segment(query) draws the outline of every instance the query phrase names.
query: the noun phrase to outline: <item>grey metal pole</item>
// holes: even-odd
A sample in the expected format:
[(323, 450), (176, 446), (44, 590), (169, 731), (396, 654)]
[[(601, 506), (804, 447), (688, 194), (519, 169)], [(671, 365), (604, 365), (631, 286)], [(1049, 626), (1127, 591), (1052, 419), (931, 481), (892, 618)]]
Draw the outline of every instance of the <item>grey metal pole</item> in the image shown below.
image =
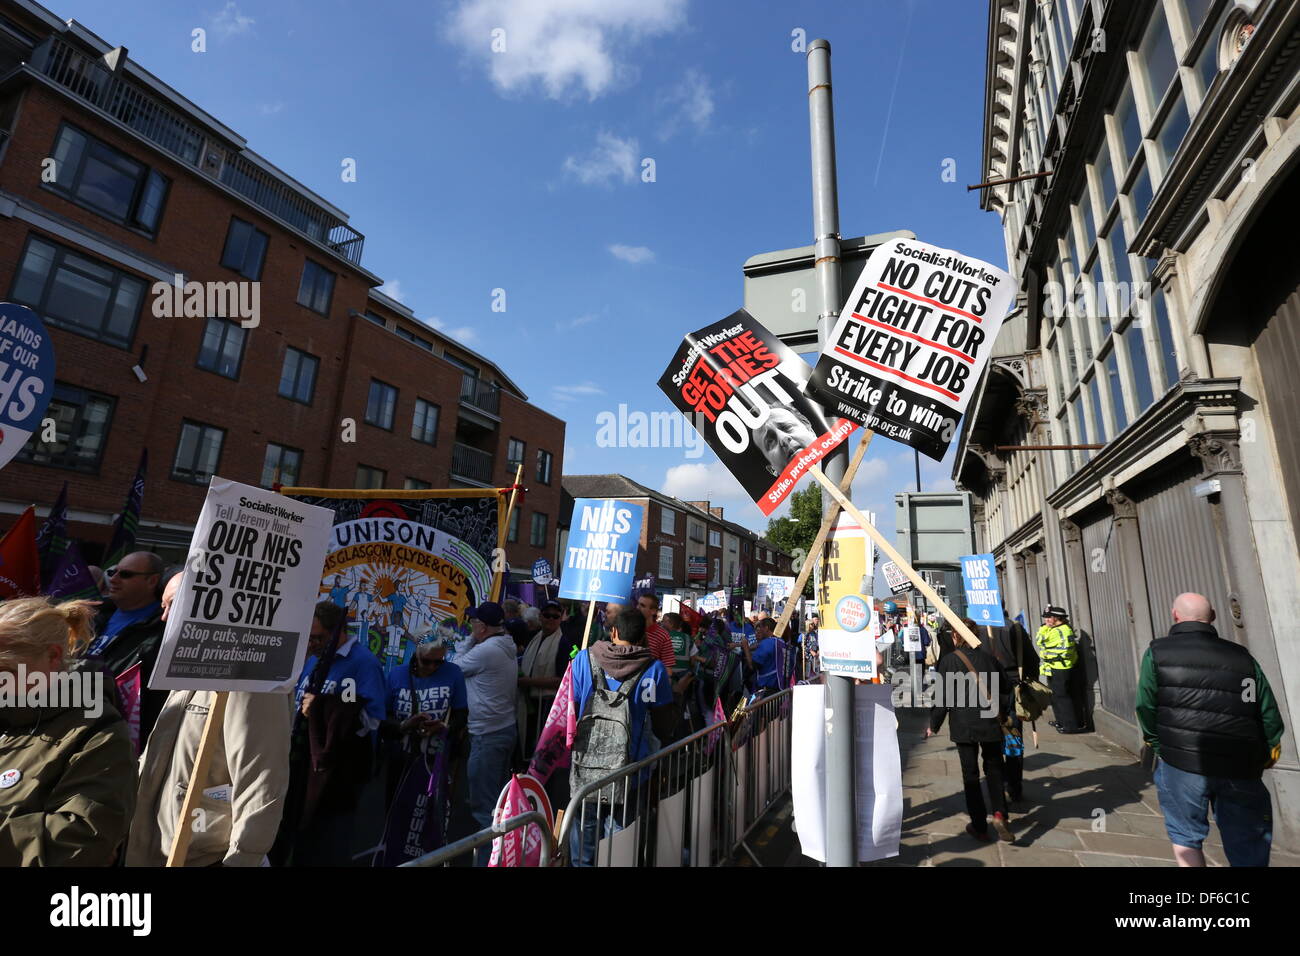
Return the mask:
[[(829, 339), (842, 304), (839, 224), (830, 59), (831, 47), (826, 39), (816, 39), (809, 45), (807, 56), (811, 151), (815, 272), (819, 289), (818, 342), (819, 350)], [(825, 675), (828, 717), (826, 749), (826, 865), (847, 868), (856, 865), (856, 838), (854, 798), (854, 685), (851, 678)], [(823, 461), (823, 472), (837, 485), (846, 473), (849, 449), (843, 444)], [(823, 509), (830, 507), (832, 499), (823, 495)]]

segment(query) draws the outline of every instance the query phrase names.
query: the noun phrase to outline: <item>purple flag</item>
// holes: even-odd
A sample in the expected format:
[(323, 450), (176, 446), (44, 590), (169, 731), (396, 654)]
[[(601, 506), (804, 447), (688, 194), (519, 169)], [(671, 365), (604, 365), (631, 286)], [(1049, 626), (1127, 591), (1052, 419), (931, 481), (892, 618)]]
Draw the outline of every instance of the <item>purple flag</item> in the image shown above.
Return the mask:
[(78, 544), (74, 541), (68, 543), (65, 551), (53, 570), (45, 590), (47, 596), (63, 600), (84, 599), (100, 599), (101, 593), (82, 556)]
[(55, 503), (35, 538), (40, 559), (42, 584), (45, 589), (49, 588), (56, 568), (69, 545), (66, 524), (67, 510), (66, 506), (67, 482), (65, 481)]
[(111, 568), (134, 549), (137, 529), (141, 518), (147, 461), (147, 447), (142, 452), (136, 475), (129, 490), (125, 505), (115, 525), (113, 536), (106, 551), (105, 569)]
[(387, 817), (381, 848), (374, 858), (373, 865), (377, 867), (394, 867), (424, 855), (445, 845), (449, 787), (447, 759), (448, 746), (445, 732), (440, 739), (430, 738), (429, 753), (416, 756), (403, 775)]

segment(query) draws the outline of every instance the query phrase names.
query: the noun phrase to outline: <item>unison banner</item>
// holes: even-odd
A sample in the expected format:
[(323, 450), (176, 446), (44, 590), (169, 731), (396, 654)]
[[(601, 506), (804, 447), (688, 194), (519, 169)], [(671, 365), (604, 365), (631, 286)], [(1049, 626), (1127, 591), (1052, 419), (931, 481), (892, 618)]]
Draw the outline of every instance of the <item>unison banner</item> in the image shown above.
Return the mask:
[(942, 459), (991, 354), (998, 331), (1016, 290), (1012, 276), (993, 265), (915, 240), (899, 238), (877, 248), (870, 257), (824, 348), (807, 387), (808, 394), (822, 403), (828, 413), (846, 416), (883, 436), (911, 446), (937, 460)]
[(658, 384), (675, 406), (693, 422), (697, 430), (766, 516), (782, 503), (809, 469), (847, 438), (857, 426), (841, 418), (828, 425), (821, 408), (802, 393), (811, 372), (811, 367), (744, 309), (686, 336)]
[(282, 492), (295, 499), (331, 510), (334, 521), (318, 594), (344, 608), (361, 633), (371, 632), (371, 649), (381, 660), (406, 661), (415, 642), (450, 617), (459, 622), (467, 609), (489, 599), (493, 581), (494, 558), (505, 508), (504, 497), (497, 489), (373, 490), (286, 488)]

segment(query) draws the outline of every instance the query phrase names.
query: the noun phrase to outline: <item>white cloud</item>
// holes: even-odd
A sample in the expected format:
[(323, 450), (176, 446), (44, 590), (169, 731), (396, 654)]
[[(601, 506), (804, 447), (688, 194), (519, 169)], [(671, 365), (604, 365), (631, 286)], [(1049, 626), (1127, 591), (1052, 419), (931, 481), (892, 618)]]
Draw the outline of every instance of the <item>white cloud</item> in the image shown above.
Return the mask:
[(377, 291), (399, 302), (403, 302), (403, 293), (400, 280), (396, 279), (387, 279), (377, 290)]
[(273, 103), (263, 103), (258, 105), (258, 110), (261, 115), (268, 116), (277, 114), (283, 111), (286, 104), (282, 101), (277, 101)]
[(718, 502), (738, 499), (742, 501), (746, 500), (745, 492), (738, 482), (721, 462), (715, 460), (707, 463), (689, 463), (668, 467), (661, 490), (666, 494), (685, 500), (707, 500)]
[(422, 320), (427, 324), (449, 337), (467, 346), (473, 344), (477, 338), (477, 333), (473, 328), (468, 326), (452, 327), (444, 321), (436, 317), (432, 317)]
[(711, 82), (708, 76), (692, 68), (687, 70), (682, 80), (666, 92), (660, 99), (660, 109), (669, 114), (660, 133), (666, 139), (678, 132), (684, 124), (690, 124), (700, 131), (708, 130), (714, 111), (714, 95)]
[(230, 37), (250, 32), (256, 21), (252, 18), (244, 15), (233, 0), (229, 0), (219, 13), (214, 16), (211, 22), (211, 29), (222, 37)]
[(556, 322), (556, 330), (561, 332), (566, 331), (570, 331), (595, 321), (600, 317), (595, 313), (587, 313), (570, 320)]
[(640, 159), (638, 142), (635, 138), (621, 139), (610, 132), (598, 132), (596, 146), (585, 156), (568, 156), (564, 161), (563, 170), (585, 185), (598, 185), (607, 186), (617, 179), (625, 183), (636, 182)]
[(574, 401), (580, 398), (584, 398), (604, 395), (606, 391), (597, 384), (590, 381), (578, 384), (552, 386), (551, 395), (553, 401), (562, 403)]
[(547, 97), (559, 100), (572, 91), (583, 91), (590, 101), (609, 91), (616, 83), (625, 82), (632, 70), (626, 61), (627, 49), (646, 39), (669, 33), (684, 23), (687, 0), (460, 0), (445, 28), (447, 39), (484, 64), (495, 87), (503, 93), (521, 92), (540, 86)]
[(608, 247), (611, 254), (616, 258), (632, 264), (639, 264), (652, 261), (656, 254), (646, 246), (630, 246), (622, 244), (614, 244)]
[(926, 492), (952, 492), (956, 490), (955, 481), (950, 477), (940, 477), (932, 480), (924, 485)]

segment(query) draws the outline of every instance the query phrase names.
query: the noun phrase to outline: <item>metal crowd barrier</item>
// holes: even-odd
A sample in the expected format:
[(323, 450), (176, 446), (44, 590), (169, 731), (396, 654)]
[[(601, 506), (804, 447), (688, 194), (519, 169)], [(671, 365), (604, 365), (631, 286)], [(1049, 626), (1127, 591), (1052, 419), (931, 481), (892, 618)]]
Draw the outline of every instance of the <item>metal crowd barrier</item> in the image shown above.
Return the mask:
[(540, 866), (549, 866), (553, 851), (552, 835), (545, 815), (535, 810), (516, 816), (434, 851), (400, 865), (402, 867), (428, 867), (449, 865), (450, 861), (519, 828), (532, 824), (536, 824), (542, 835)]
[(734, 724), (731, 739), (733, 831), (734, 836), (733, 853), (746, 852), (757, 866), (759, 861), (746, 841), (753, 829), (791, 786), (791, 726), (792, 690), (787, 688), (753, 702), (743, 709)]
[(791, 689), (785, 689), (742, 708), (732, 721), (715, 724), (584, 788), (573, 797), (565, 813), (556, 842), (568, 864), (592, 866), (713, 866), (742, 851), (758, 862), (746, 841), (751, 831), (791, 786)]
[(696, 732), (584, 788), (573, 796), (563, 816), (557, 842), (566, 863), (576, 866), (713, 866), (725, 856), (730, 846), (726, 792), (730, 779), (726, 722), (719, 722)]

